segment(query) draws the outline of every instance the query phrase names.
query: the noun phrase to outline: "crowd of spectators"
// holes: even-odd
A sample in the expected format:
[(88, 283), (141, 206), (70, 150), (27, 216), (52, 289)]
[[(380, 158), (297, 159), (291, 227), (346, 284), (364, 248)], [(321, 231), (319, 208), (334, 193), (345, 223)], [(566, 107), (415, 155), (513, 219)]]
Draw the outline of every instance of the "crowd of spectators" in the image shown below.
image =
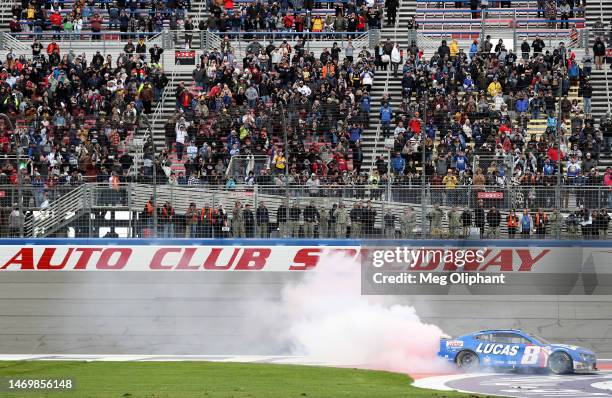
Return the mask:
[[(179, 86), (176, 93), (177, 114), (166, 122), (167, 151), (177, 151), (177, 159), (184, 162), (185, 174), (175, 176), (176, 183), (195, 184), (226, 184), (230, 188), (237, 183), (253, 184), (264, 181), (269, 185), (284, 184), (287, 177), (291, 184), (321, 183), (344, 184), (352, 173), (366, 179), (360, 172), (363, 160), (360, 142), (363, 129), (369, 125), (370, 91), (374, 78), (373, 65), (374, 59), (368, 49), (356, 49), (349, 39), (342, 48), (336, 43), (317, 57), (306, 49), (305, 42), (301, 41), (292, 48), (288, 42), (263, 44), (254, 39), (246, 49), (246, 55), (242, 60), (234, 59), (230, 41), (225, 40), (220, 48), (203, 54), (193, 73), (195, 87)], [(243, 181), (225, 180), (223, 174), (232, 156), (266, 157), (269, 165), (249, 175), (242, 174)], [(288, 160), (285, 156), (284, 142), (288, 142)]]
[(31, 46), (32, 56), (17, 56), (10, 50), (0, 70), (0, 113), (6, 114), (9, 120), (3, 120), (0, 152), (6, 160), (0, 175), (5, 183), (20, 183), (29, 189), (24, 191), (26, 198), (24, 205), (40, 207), (54, 197), (57, 186), (78, 184), (85, 180), (107, 183), (116, 190), (120, 183), (127, 180), (133, 161), (127, 144), (138, 127), (140, 114), (151, 112), (152, 105), (160, 95), (169, 80), (158, 65), (145, 62), (136, 54), (121, 54), (114, 60), (111, 55), (103, 56), (99, 51), (91, 56), (62, 50), (58, 42), (52, 42), (45, 48), (37, 39)]
[(380, 29), (382, 14), (379, 4), (372, 0), (364, 0), (330, 3), (334, 8), (328, 12), (323, 12), (322, 5), (311, 0), (296, 2), (290, 2), (286, 1), (270, 3), (254, 2), (242, 3), (236, 8), (232, 0), (212, 1), (208, 19), (202, 22), (201, 30), (208, 29), (212, 31), (226, 32), (231, 31), (244, 31), (248, 32), (257, 31), (320, 32), (361, 32), (371, 29)]
[(140, 32), (161, 32), (164, 27), (174, 30), (179, 30), (184, 24), (186, 12), (191, 6), (190, 0), (76, 0), (69, 1), (44, 0), (24, 0), (12, 7), (13, 19), (9, 28), (13, 32), (35, 32), (52, 31), (57, 34), (55, 38), (59, 38), (59, 33), (71, 33), (92, 32), (92, 39), (101, 40), (103, 31)]
[[(459, 48), (457, 42), (443, 43), (433, 56), (426, 58), (415, 44), (404, 50), (387, 39), (373, 49), (354, 49), (350, 43), (343, 48), (335, 44), (316, 59), (304, 49), (303, 42), (292, 48), (287, 42), (263, 44), (253, 39), (243, 60), (234, 59), (230, 41), (225, 39), (220, 48), (204, 54), (193, 73), (195, 90), (181, 86), (177, 92), (177, 114), (166, 123), (167, 146), (164, 159), (174, 150), (186, 169), (174, 177), (167, 166), (171, 182), (185, 185), (210, 184), (234, 190), (239, 184), (285, 187), (287, 174), (289, 187), (303, 185), (310, 196), (353, 196), (380, 199), (387, 185), (392, 184), (395, 200), (419, 203), (422, 169), (426, 174), (433, 201), (450, 206), (462, 203), (475, 206), (480, 191), (516, 188), (513, 203), (519, 206), (551, 208), (555, 203), (552, 189), (561, 181), (565, 186), (562, 203), (567, 208), (570, 195), (575, 206), (612, 205), (604, 186), (612, 186), (612, 176), (600, 174), (597, 168), (600, 153), (609, 152), (612, 135), (612, 119), (608, 116), (595, 121), (589, 109), (593, 89), (589, 81), (593, 59), (589, 51), (579, 60), (573, 51), (562, 44), (548, 49), (539, 37), (530, 42), (523, 41), (519, 55), (506, 49), (503, 42), (491, 43), (489, 38), (466, 49)], [(360, 143), (364, 128), (368, 128), (371, 100), (368, 94), (376, 69), (387, 69), (390, 65), (402, 81), (402, 106), (394, 110), (387, 95), (380, 103), (381, 138), (393, 137), (391, 157), (379, 156), (371, 173), (362, 169), (363, 155)], [(245, 167), (236, 175), (225, 174), (231, 158), (249, 156), (265, 159), (262, 165)], [(527, 132), (532, 120), (541, 120), (547, 126), (539, 134)], [(289, 159), (285, 158), (284, 131), (287, 135)], [(578, 98), (569, 99), (572, 87), (577, 87)], [(335, 189), (349, 186), (363, 189)], [(510, 197), (501, 204), (508, 207)]]

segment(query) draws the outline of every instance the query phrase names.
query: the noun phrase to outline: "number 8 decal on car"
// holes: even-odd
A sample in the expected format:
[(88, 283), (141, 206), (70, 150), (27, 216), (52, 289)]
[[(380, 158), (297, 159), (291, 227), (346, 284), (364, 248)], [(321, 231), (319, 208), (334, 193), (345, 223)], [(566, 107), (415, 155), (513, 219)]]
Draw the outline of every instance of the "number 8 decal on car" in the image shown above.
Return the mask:
[(525, 347), (523, 355), (521, 359), (521, 365), (536, 365), (540, 357), (541, 347), (534, 345), (529, 345)]

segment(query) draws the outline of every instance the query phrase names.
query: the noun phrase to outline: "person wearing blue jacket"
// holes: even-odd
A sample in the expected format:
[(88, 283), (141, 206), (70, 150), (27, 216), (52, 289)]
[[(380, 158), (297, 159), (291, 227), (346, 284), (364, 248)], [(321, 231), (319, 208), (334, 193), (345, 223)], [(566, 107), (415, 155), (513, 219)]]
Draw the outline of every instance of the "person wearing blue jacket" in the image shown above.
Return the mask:
[(406, 163), (404, 158), (402, 157), (400, 153), (396, 153), (394, 158), (393, 158), (391, 163), (392, 167), (392, 170), (395, 175), (402, 175), (404, 171)]
[(478, 42), (475, 40), (474, 40), (470, 47), (469, 54), (469, 56), (470, 60), (474, 58), (478, 52)]
[(384, 138), (387, 138), (390, 134), (390, 124), (392, 117), (392, 110), (388, 102), (386, 102), (381, 106), (379, 114), (383, 135)]
[(355, 122), (348, 130), (349, 134), (349, 139), (352, 144), (360, 140), (361, 136), (362, 130)]
[(360, 103), (362, 116), (363, 125), (367, 128), (370, 126), (369, 117), (371, 106), (371, 100), (367, 92), (368, 91), (364, 92), (364, 93)]
[(516, 112), (520, 114), (524, 114), (528, 112), (529, 106), (529, 101), (527, 97), (522, 97), (521, 99), (517, 100), (515, 105), (516, 111)]

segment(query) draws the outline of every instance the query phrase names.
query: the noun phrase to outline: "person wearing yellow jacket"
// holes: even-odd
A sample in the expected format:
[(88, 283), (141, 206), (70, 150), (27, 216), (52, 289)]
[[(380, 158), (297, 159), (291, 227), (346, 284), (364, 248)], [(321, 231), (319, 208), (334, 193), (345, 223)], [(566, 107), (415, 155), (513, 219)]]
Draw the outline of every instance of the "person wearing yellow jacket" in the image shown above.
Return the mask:
[(312, 32), (322, 32), (323, 30), (323, 19), (319, 16), (317, 16), (313, 19), (312, 24)]
[(450, 52), (450, 58), (454, 60), (459, 50), (458, 48), (458, 44), (456, 39), (453, 39), (449, 46)]
[(499, 82), (497, 77), (494, 77), (494, 79), (489, 85), (487, 89), (488, 94), (492, 97), (495, 97), (498, 93), (502, 93), (502, 88), (500, 83)]

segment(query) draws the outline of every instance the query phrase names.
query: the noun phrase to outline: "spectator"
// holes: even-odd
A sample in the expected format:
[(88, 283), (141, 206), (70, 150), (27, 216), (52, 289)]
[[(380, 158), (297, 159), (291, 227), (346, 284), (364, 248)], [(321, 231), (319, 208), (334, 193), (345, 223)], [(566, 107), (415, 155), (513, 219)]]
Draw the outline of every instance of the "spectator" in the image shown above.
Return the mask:
[(602, 40), (601, 37), (597, 37), (593, 46), (593, 52), (595, 59), (595, 63), (596, 69), (600, 70), (603, 69), (603, 61), (605, 54), (606, 49), (605, 45)]

